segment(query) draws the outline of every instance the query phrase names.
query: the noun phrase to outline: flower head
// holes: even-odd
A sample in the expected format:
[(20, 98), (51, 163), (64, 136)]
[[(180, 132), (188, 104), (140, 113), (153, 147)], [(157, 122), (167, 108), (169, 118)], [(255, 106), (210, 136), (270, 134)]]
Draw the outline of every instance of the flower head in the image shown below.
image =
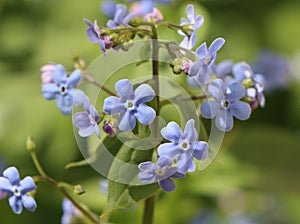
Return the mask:
[(127, 8), (125, 5), (121, 4), (117, 4), (115, 8), (115, 11), (114, 18), (108, 21), (107, 24), (106, 24), (108, 28), (112, 29), (116, 29), (117, 28), (121, 25), (128, 27), (129, 27), (128, 23), (131, 19), (135, 17), (136, 16), (132, 13), (128, 13)]
[(94, 23), (91, 23), (89, 20), (85, 19), (84, 20), (84, 21), (88, 27), (86, 31), (88, 38), (92, 43), (98, 43), (103, 54), (105, 54), (105, 43), (104, 39), (101, 35), (101, 30), (97, 24), (97, 22), (95, 19)]
[(185, 177), (185, 174), (184, 174), (177, 172), (177, 167), (173, 166), (173, 162), (170, 158), (164, 157), (159, 157), (157, 163), (158, 164), (155, 164), (151, 162), (150, 161), (139, 164), (138, 168), (142, 171), (138, 176), (139, 180), (144, 183), (149, 184), (153, 183), (157, 180), (159, 185), (164, 191), (168, 192), (173, 191), (177, 188), (175, 184), (171, 178), (181, 178)]
[(99, 121), (100, 123), (100, 118), (99, 114), (93, 105), (91, 105), (89, 100), (87, 96), (86, 95), (84, 102), (84, 107), (86, 111), (84, 112), (77, 112), (73, 117), (73, 124), (79, 129), (78, 132), (81, 137), (86, 137), (94, 133), (100, 138), (100, 133), (98, 125)]
[(215, 123), (218, 129), (225, 131), (230, 131), (233, 126), (233, 116), (240, 120), (244, 120), (248, 119), (251, 113), (251, 107), (246, 103), (239, 100), (245, 96), (245, 88), (241, 84), (237, 83), (232, 84), (227, 87), (221, 79), (217, 79), (212, 82), (208, 87), (208, 91), (215, 100), (211, 101), (204, 102), (201, 106), (201, 115), (205, 118), (211, 119), (215, 117)]
[(193, 64), (190, 68), (189, 72), (189, 76), (193, 77), (200, 85), (205, 84), (207, 84), (209, 80), (211, 71), (211, 67), (213, 64), (215, 60), (217, 55), (217, 51), (222, 47), (225, 42), (226, 41), (222, 38), (216, 38), (212, 43), (208, 49), (206, 43), (207, 42), (205, 42), (199, 46), (196, 50), (196, 54), (199, 59), (198, 61)]
[(3, 171), (3, 177), (0, 177), (0, 192), (4, 192), (8, 195), (9, 199), (9, 204), (12, 209), (14, 213), (19, 214), (23, 211), (23, 206), (30, 211), (34, 211), (35, 210), (37, 206), (35, 201), (32, 197), (27, 194), (30, 192), (36, 190), (36, 186), (32, 178), (28, 176), (21, 180), (19, 174), (18, 170), (14, 167), (10, 167)]
[(180, 44), (181, 47), (188, 49), (192, 49), (194, 46), (196, 42), (196, 31), (202, 26), (204, 22), (204, 18), (200, 15), (196, 16), (195, 10), (193, 5), (192, 4), (188, 4), (186, 8), (187, 19), (183, 18), (181, 18), (181, 22), (180, 25), (183, 26), (183, 30), (179, 30), (178, 33), (183, 36), (185, 36), (181, 43)]
[(73, 104), (77, 104), (74, 100), (75, 94), (76, 96), (78, 90), (74, 89), (79, 83), (81, 79), (81, 75), (80, 70), (76, 70), (69, 76), (67, 76), (65, 68), (61, 65), (57, 64), (52, 75), (53, 82), (55, 83), (47, 83), (43, 85), (42, 86), (42, 91), (43, 95), (46, 100), (51, 100), (56, 99), (57, 101), (57, 105), (63, 114), (67, 116), (71, 114)]
[(190, 119), (186, 124), (184, 132), (182, 132), (178, 124), (174, 122), (171, 122), (165, 127), (161, 130), (161, 133), (164, 138), (170, 141), (170, 143), (166, 143), (162, 144), (158, 147), (158, 155), (160, 156), (167, 157), (175, 161), (178, 168), (178, 172), (184, 173), (191, 172), (195, 170), (195, 164), (193, 158), (194, 157), (199, 160), (203, 160), (206, 159), (208, 152), (208, 144), (203, 141), (198, 141), (198, 135), (197, 131), (194, 126), (194, 120)]
[(136, 118), (141, 123), (145, 125), (149, 125), (154, 119), (156, 115), (155, 110), (148, 106), (143, 104), (152, 100), (155, 94), (154, 90), (147, 84), (143, 84), (138, 87), (133, 92), (133, 87), (131, 83), (128, 79), (124, 79), (118, 81), (115, 86), (117, 92), (119, 97), (111, 96), (105, 99), (103, 109), (106, 114), (111, 115), (115, 115), (120, 113), (120, 117), (118, 123), (118, 128), (123, 131), (129, 131), (133, 130), (136, 124)]

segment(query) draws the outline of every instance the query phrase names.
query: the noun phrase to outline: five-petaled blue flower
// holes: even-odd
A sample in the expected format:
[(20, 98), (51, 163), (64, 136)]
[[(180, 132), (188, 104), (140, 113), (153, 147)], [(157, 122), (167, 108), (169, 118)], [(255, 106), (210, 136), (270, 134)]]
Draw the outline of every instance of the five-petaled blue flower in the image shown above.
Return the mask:
[(106, 114), (111, 115), (115, 115), (120, 113), (120, 117), (118, 123), (118, 128), (122, 131), (129, 131), (133, 130), (136, 124), (136, 119), (144, 125), (149, 125), (155, 119), (156, 113), (154, 109), (144, 104), (145, 103), (151, 101), (155, 95), (154, 90), (147, 84), (143, 84), (138, 87), (133, 92), (133, 87), (131, 83), (128, 79), (124, 79), (118, 81), (115, 86), (116, 91), (119, 97), (111, 96), (105, 99), (103, 109)]
[(98, 125), (99, 121), (100, 123), (100, 118), (99, 114), (93, 105), (91, 105), (89, 100), (87, 96), (85, 96), (84, 103), (84, 107), (86, 111), (87, 112), (77, 112), (73, 117), (73, 124), (79, 129), (78, 132), (81, 137), (85, 137), (89, 136), (95, 132), (98, 137), (100, 138), (100, 133)]
[(61, 112), (66, 116), (71, 114), (73, 104), (77, 105), (74, 99), (74, 98), (77, 93), (77, 91), (81, 92), (81, 90), (78, 90), (74, 88), (78, 85), (81, 79), (81, 74), (79, 69), (75, 70), (71, 75), (67, 77), (66, 71), (64, 67), (63, 66), (58, 64), (55, 69), (52, 75), (52, 80), (53, 78), (54, 83), (47, 83), (42, 85), (42, 92), (45, 99), (48, 100), (56, 99), (57, 101), (57, 105)]
[(144, 183), (149, 184), (153, 183), (156, 181), (158, 181), (159, 186), (166, 192), (174, 191), (176, 189), (176, 185), (175, 184), (171, 178), (184, 178), (185, 174), (177, 172), (178, 167), (174, 166), (173, 162), (170, 158), (164, 157), (159, 157), (157, 163), (158, 164), (155, 164), (149, 161), (139, 164), (138, 168), (142, 171), (138, 176), (139, 180)]
[(108, 21), (106, 25), (107, 25), (107, 27), (111, 29), (115, 29), (119, 27), (121, 25), (128, 27), (129, 27), (128, 23), (131, 19), (135, 17), (135, 14), (131, 13), (128, 13), (127, 8), (124, 4), (117, 4), (115, 10), (114, 18)]
[(208, 49), (206, 43), (207, 42), (205, 42), (199, 46), (196, 50), (196, 54), (199, 59), (199, 60), (192, 65), (188, 73), (199, 85), (207, 84), (209, 80), (211, 72), (211, 67), (216, 59), (217, 51), (222, 47), (225, 42), (226, 41), (222, 38), (216, 38), (212, 43)]
[(197, 131), (194, 126), (194, 120), (190, 119), (186, 124), (184, 131), (183, 133), (178, 124), (174, 122), (169, 122), (168, 125), (161, 130), (162, 137), (172, 142), (161, 144), (158, 148), (158, 155), (160, 156), (167, 157), (175, 161), (178, 168), (178, 172), (182, 173), (191, 172), (195, 171), (195, 164), (193, 158), (194, 157), (199, 160), (203, 160), (207, 158), (208, 152), (208, 144), (203, 141), (198, 141), (198, 135)]
[(204, 18), (200, 15), (196, 16), (195, 10), (193, 5), (192, 4), (188, 4), (186, 8), (187, 19), (183, 18), (181, 18), (181, 21), (180, 25), (183, 26), (190, 26), (191, 32), (192, 33), (187, 35), (187, 34), (181, 30), (178, 31), (179, 34), (186, 37), (181, 41), (180, 46), (187, 49), (192, 49), (194, 46), (196, 42), (196, 31), (202, 26), (204, 22)]
[(245, 62), (239, 62), (241, 63), (236, 63), (233, 67), (233, 73), (235, 80), (241, 83), (244, 81), (250, 80), (252, 82), (250, 86), (246, 89), (246, 96), (251, 99), (251, 103), (254, 109), (255, 108), (259, 105), (258, 104), (262, 107), (265, 107), (264, 87), (263, 83), (265, 82), (264, 77), (260, 74), (254, 74), (254, 73), (249, 65)]
[(244, 120), (248, 119), (251, 113), (251, 107), (246, 103), (239, 100), (245, 96), (245, 89), (242, 85), (238, 83), (234, 83), (226, 87), (224, 83), (221, 79), (217, 79), (212, 82), (208, 87), (208, 91), (215, 101), (210, 101), (204, 102), (201, 106), (201, 115), (205, 118), (211, 119), (215, 117), (215, 123), (218, 129), (225, 131), (230, 131), (233, 126), (233, 116), (240, 120)]
[(30, 211), (34, 211), (35, 210), (37, 206), (35, 201), (32, 197), (27, 194), (28, 193), (35, 190), (37, 188), (32, 178), (28, 176), (21, 180), (19, 174), (18, 170), (14, 167), (10, 167), (3, 171), (3, 177), (0, 177), (0, 191), (7, 193), (9, 197), (9, 204), (12, 209), (14, 213), (19, 214), (23, 211), (23, 206)]
[(91, 23), (88, 19), (84, 19), (84, 21), (88, 26), (88, 27), (86, 31), (86, 35), (87, 34), (89, 40), (93, 43), (98, 43), (103, 54), (105, 54), (106, 50), (105, 49), (105, 42), (103, 37), (101, 37), (101, 31), (98, 25), (97, 26), (97, 22), (95, 19), (94, 23)]

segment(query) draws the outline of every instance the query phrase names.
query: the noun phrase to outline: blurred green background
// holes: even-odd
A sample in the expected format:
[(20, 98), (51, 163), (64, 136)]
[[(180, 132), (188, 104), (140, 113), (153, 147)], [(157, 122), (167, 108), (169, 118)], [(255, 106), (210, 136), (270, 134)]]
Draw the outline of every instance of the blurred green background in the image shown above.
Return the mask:
[[(204, 0), (200, 1), (173, 1), (172, 5), (160, 7), (166, 19), (176, 23), (181, 17), (185, 17), (185, 6), (191, 2), (197, 4), (201, 11), (196, 11), (205, 17), (205, 24), (199, 31), (198, 45), (204, 41), (209, 43), (218, 36), (224, 37), (227, 42), (218, 55), (218, 61), (229, 58), (237, 62), (245, 60), (250, 64), (256, 60), (262, 50), (268, 50), (285, 59), (290, 67), (289, 73), (290, 77), (284, 88), (276, 89), (267, 93), (266, 108), (254, 111), (250, 120), (243, 122), (235, 122), (234, 130), (226, 135), (224, 143), (216, 159), (206, 170), (189, 174), (186, 179), (177, 181), (178, 188), (174, 193), (161, 194), (156, 202), (155, 223), (175, 224), (196, 223), (278, 223), (286, 224), (300, 223), (300, 179), (299, 175), (300, 143), (300, 65), (300, 0), (254, 0), (250, 1), (228, 0)], [(99, 25), (105, 25), (107, 19), (101, 12), (99, 0), (80, 1), (68, 0), (0, 0), (0, 169), (12, 165), (18, 167), (22, 176), (37, 174), (25, 146), (25, 141), (28, 135), (34, 136), (37, 143), (41, 161), (49, 174), (59, 180), (66, 180), (75, 184), (81, 183), (89, 193), (79, 198), (100, 214), (105, 206), (105, 197), (99, 188), (100, 177), (90, 166), (64, 170), (65, 163), (82, 159), (82, 155), (78, 149), (72, 129), (71, 117), (64, 117), (57, 108), (54, 101), (44, 101), (40, 89), (40, 66), (50, 62), (60, 63), (70, 70), (73, 65), (71, 58), (72, 53), (78, 54), (89, 63), (100, 54), (98, 47), (90, 43), (85, 35), (86, 25), (82, 22), (82, 18), (97, 19)], [(10, 209), (6, 199), (0, 202), (1, 223), (44, 223), (49, 224), (60, 223), (62, 213), (61, 206), (62, 196), (49, 186), (41, 182), (36, 197), (38, 208), (33, 214), (25, 210), (21, 215), (14, 215)], [(142, 203), (132, 209), (117, 211), (112, 216), (110, 221), (114, 223), (131, 224), (139, 223), (141, 219)], [(173, 33), (170, 37), (174, 40), (180, 41), (180, 37)], [(167, 38), (172, 31), (161, 33), (162, 38)]]

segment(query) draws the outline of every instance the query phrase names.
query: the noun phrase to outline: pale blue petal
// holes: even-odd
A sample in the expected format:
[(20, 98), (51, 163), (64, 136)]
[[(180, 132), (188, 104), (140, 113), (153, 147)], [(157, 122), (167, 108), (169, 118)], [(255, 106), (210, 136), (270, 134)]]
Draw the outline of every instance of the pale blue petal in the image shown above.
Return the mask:
[(196, 168), (195, 163), (193, 160), (193, 158), (188, 158), (190, 159), (186, 160), (185, 164), (183, 166), (179, 167), (178, 172), (184, 173), (189, 172), (194, 172)]
[(70, 89), (76, 87), (79, 83), (82, 77), (81, 73), (79, 69), (76, 69), (76, 70), (71, 73), (71, 74), (67, 79), (67, 81), (66, 85), (68, 89)]
[(247, 120), (250, 116), (251, 112), (251, 108), (249, 104), (241, 101), (238, 101), (231, 104), (230, 105), (230, 111), (233, 116), (240, 120)]
[(19, 185), (20, 179), (19, 173), (17, 169), (14, 167), (10, 167), (5, 170), (4, 169), (3, 176), (3, 177), (7, 178), (13, 186), (14, 185)]
[(174, 181), (173, 181), (169, 178), (162, 180), (158, 182), (159, 186), (161, 187), (163, 191), (168, 192), (174, 191), (176, 189), (176, 185), (175, 185)]
[(196, 128), (194, 127), (195, 123), (193, 119), (190, 119), (186, 124), (183, 135), (183, 139), (189, 140), (187, 141), (190, 143), (197, 140), (198, 138), (198, 134)]
[(201, 116), (205, 118), (210, 119), (214, 118), (222, 108), (220, 103), (215, 101), (207, 101), (209, 102), (204, 102), (201, 106), (200, 111), (201, 109)]
[(115, 88), (118, 95), (119, 96), (124, 100), (132, 99), (134, 95), (133, 88), (132, 84), (131, 83), (128, 79), (123, 79), (121, 80), (120, 80), (116, 83)]
[(43, 96), (46, 100), (50, 100), (55, 99), (58, 94), (60, 94), (60, 88), (55, 84), (51, 83), (47, 83), (47, 84), (42, 85), (42, 90)]
[(67, 78), (66, 71), (64, 67), (62, 65), (58, 64), (57, 64), (54, 71), (52, 75), (52, 79), (53, 79), (55, 83), (59, 85), (65, 83)]
[(178, 143), (180, 138), (181, 138), (182, 134), (182, 133), (181, 129), (177, 123), (172, 121), (167, 124), (167, 126), (161, 129), (161, 133), (164, 138), (172, 142), (177, 143)]
[(146, 170), (147, 171), (144, 171), (138, 174), (138, 179), (142, 182), (147, 184), (154, 183), (156, 179), (155, 171), (154, 173), (151, 169), (150, 171)]
[(25, 177), (22, 181), (21, 179), (20, 184), (19, 191), (22, 193), (20, 194), (24, 194), (32, 191), (37, 189), (37, 188), (32, 177), (29, 176)]
[(224, 45), (225, 41), (223, 38), (219, 38), (215, 39), (212, 43), (209, 48), (209, 52), (212, 54), (216, 52)]
[(24, 207), (28, 210), (32, 212), (36, 210), (37, 206), (37, 205), (34, 199), (30, 196), (26, 194), (24, 195), (22, 195), (22, 202)]
[(155, 95), (155, 93), (153, 89), (152, 89), (150, 85), (146, 84), (143, 84), (136, 88), (134, 95), (135, 95), (135, 104), (138, 105), (142, 103), (148, 102), (152, 100)]
[(198, 15), (195, 19), (194, 30), (195, 28), (195, 30), (199, 28), (203, 25), (204, 21), (204, 18), (200, 15)]
[(144, 170), (155, 170), (155, 166), (156, 168), (155, 164), (151, 163), (153, 162), (148, 161), (147, 162), (143, 162), (138, 165), (138, 168), (143, 171)]
[(173, 143), (163, 143), (165, 144), (161, 144), (158, 148), (158, 155), (162, 157), (166, 157), (172, 159), (176, 157), (180, 152), (180, 148), (178, 146)]
[(119, 119), (119, 121), (118, 128), (122, 131), (132, 131), (134, 128), (136, 124), (136, 120), (134, 116), (135, 115), (130, 114), (130, 112), (128, 111), (124, 111), (126, 112), (122, 113)]
[(57, 105), (61, 112), (66, 116), (70, 115), (72, 112), (73, 100), (70, 94), (68, 94), (60, 95), (62, 94), (58, 95), (57, 100)]
[(11, 193), (13, 193), (13, 189), (14, 190), (12, 185), (10, 181), (6, 178), (2, 177), (0, 177), (0, 190), (4, 192)]
[(190, 44), (189, 39), (186, 35), (182, 41), (181, 40), (180, 47), (188, 49), (190, 49), (192, 49), (188, 47), (190, 47)]
[(88, 113), (86, 112), (77, 112), (73, 117), (73, 123), (77, 128), (82, 129), (88, 128), (90, 125), (90, 121), (88, 115)]
[(208, 154), (208, 144), (206, 142), (202, 141), (198, 141), (193, 143), (194, 152), (193, 153), (193, 157), (194, 157), (199, 160), (203, 160), (207, 158)]
[(222, 110), (224, 111), (220, 111), (220, 113), (216, 116), (215, 123), (217, 128), (222, 131), (230, 131), (232, 129), (233, 125), (233, 116), (226, 110)]
[(73, 102), (74, 106), (80, 107), (79, 106), (85, 105), (85, 101), (88, 101), (88, 106), (89, 104), (89, 100), (88, 98), (83, 91), (79, 89), (75, 89), (74, 94)]
[(175, 178), (180, 179), (185, 177), (187, 175), (184, 173), (177, 172), (170, 176), (171, 178)]
[(198, 75), (200, 71), (204, 64), (203, 61), (199, 60), (200, 61), (195, 61), (197, 62), (193, 63), (188, 72), (189, 76), (193, 76), (191, 77)]
[(88, 127), (83, 129), (79, 129), (78, 132), (78, 134), (82, 137), (87, 137), (91, 135), (95, 132), (95, 129), (93, 125), (91, 125)]
[(218, 101), (220, 101), (224, 100), (225, 96), (224, 96), (223, 81), (220, 79), (216, 79), (218, 80), (214, 80), (208, 87), (208, 91), (211, 95), (214, 98)]
[(106, 114), (110, 115), (114, 115), (118, 113), (121, 113), (126, 110), (125, 109), (124, 103), (122, 102), (120, 98), (113, 96), (109, 96), (111, 97), (107, 97), (104, 101), (103, 109)]
[(230, 102), (236, 101), (240, 99), (245, 96), (245, 89), (242, 85), (238, 83), (233, 83), (235, 84), (231, 84), (228, 88), (226, 96), (226, 100)]
[(148, 125), (152, 123), (156, 116), (156, 111), (152, 108), (146, 105), (142, 104), (140, 104), (137, 109), (136, 114), (135, 112), (135, 116), (139, 121), (139, 122), (145, 125)]
[(9, 204), (15, 214), (19, 214), (21, 213), (23, 209), (22, 205), (22, 201), (17, 197), (13, 195), (11, 196), (10, 196), (8, 200), (9, 200)]
[(204, 43), (199, 46), (196, 50), (196, 54), (200, 59), (204, 59), (206, 58), (208, 54), (208, 51), (207, 46), (205, 41)]
[(193, 23), (195, 18), (195, 13), (194, 6), (192, 4), (188, 4), (190, 5), (187, 5), (186, 9), (186, 13), (187, 17), (191, 23)]

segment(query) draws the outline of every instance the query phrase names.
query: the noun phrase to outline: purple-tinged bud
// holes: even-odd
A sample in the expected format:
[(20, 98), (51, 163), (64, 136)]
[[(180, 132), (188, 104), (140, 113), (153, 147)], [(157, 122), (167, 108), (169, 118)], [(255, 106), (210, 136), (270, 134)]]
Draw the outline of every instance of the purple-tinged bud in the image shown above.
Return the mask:
[(109, 49), (113, 47), (113, 41), (110, 36), (104, 36), (104, 39), (105, 49)]
[(41, 78), (42, 84), (53, 83), (54, 83), (53, 78), (52, 80), (52, 75), (56, 67), (56, 64), (52, 63), (50, 63), (48, 64), (43, 66), (40, 70), (42, 74), (41, 73)]
[(0, 190), (0, 200), (4, 199), (7, 195), (7, 193)]
[(192, 61), (184, 61), (182, 64), (181, 70), (183, 70), (181, 71), (187, 74), (188, 74), (188, 72), (193, 63)]
[(153, 21), (155, 22), (159, 22), (163, 20), (163, 16), (161, 12), (156, 8), (154, 8), (152, 12), (145, 15), (144, 19), (146, 20), (144, 21), (149, 21), (149, 22)]
[(116, 127), (113, 123), (109, 122), (106, 122), (103, 126), (103, 128), (102, 128), (104, 132), (108, 134), (108, 136), (113, 137), (115, 136), (116, 132)]

